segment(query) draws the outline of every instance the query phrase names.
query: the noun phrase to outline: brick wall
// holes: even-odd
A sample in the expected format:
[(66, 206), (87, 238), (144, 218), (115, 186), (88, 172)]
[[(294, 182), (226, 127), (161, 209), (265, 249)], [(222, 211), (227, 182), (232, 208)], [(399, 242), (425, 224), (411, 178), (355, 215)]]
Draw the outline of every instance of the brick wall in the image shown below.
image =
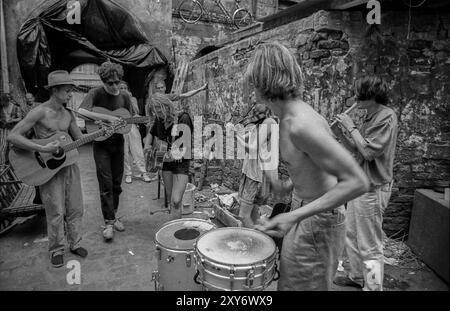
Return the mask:
[[(396, 159), (394, 192), (385, 215), (385, 230), (388, 235), (407, 233), (414, 189), (422, 187), (432, 187), (434, 182), (440, 180), (449, 180), (450, 153), (449, 140), (450, 123), (446, 120), (449, 114), (450, 42), (449, 37), (450, 15), (437, 12), (413, 12), (409, 34), (407, 12), (385, 12), (382, 16), (382, 24), (376, 29), (369, 29), (361, 12), (332, 12), (320, 11), (306, 18), (259, 34), (221, 49), (192, 62), (186, 85), (187, 90), (197, 87), (206, 81), (210, 84), (210, 92), (198, 96), (188, 102), (192, 113), (214, 119), (223, 120), (230, 115), (234, 123), (248, 110), (248, 91), (243, 84), (243, 75), (256, 43), (260, 40), (270, 41), (275, 40), (285, 44), (297, 58), (303, 69), (305, 77), (304, 99), (329, 120), (353, 103), (352, 80), (361, 72), (377, 72), (387, 79), (392, 89), (390, 104), (398, 114), (400, 126)], [(221, 161), (223, 174), (217, 180), (236, 190), (239, 182), (240, 161)], [(283, 166), (279, 169), (283, 174), (287, 173)], [(215, 174), (211, 174), (209, 179), (214, 180)]]

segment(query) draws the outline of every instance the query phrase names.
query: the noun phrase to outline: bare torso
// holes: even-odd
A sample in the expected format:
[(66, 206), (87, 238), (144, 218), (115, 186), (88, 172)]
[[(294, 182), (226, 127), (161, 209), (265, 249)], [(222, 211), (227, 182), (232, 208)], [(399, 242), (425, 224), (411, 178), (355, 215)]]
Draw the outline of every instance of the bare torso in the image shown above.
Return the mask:
[(55, 108), (48, 102), (46, 102), (34, 109), (41, 109), (44, 115), (33, 127), (37, 138), (46, 138), (52, 135), (58, 131), (69, 132), (70, 125), (71, 121), (71, 114), (62, 106)]
[(326, 130), (331, 136), (331, 132), (325, 119), (306, 103), (300, 101), (301, 104), (295, 106), (295, 112), (287, 115), (280, 121), (280, 143), (281, 157), (286, 162), (290, 177), (294, 185), (295, 192), (303, 199), (308, 200), (312, 200), (321, 196), (337, 184), (337, 178), (327, 173), (318, 167), (307, 154), (293, 144), (291, 137), (292, 129), (292, 125), (307, 120), (311, 126), (308, 130), (313, 131), (319, 127), (326, 128)]

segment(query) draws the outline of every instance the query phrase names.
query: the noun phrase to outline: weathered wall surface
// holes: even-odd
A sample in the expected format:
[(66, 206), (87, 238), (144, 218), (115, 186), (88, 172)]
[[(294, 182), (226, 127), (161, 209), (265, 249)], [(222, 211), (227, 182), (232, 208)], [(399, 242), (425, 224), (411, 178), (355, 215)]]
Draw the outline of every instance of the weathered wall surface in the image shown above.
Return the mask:
[(172, 41), (173, 49), (171, 52), (171, 56), (175, 55), (175, 59), (178, 63), (181, 59), (188, 60), (192, 60), (201, 49), (215, 45), (219, 42), (222, 42), (227, 40), (229, 33), (235, 30), (232, 26), (219, 23), (212, 23), (201, 21), (194, 24), (190, 24), (186, 23), (176, 16), (173, 16), (172, 22)]
[[(258, 40), (278, 41), (286, 45), (297, 58), (304, 71), (305, 79), (304, 99), (329, 120), (353, 103), (352, 80), (363, 72), (376, 72), (383, 75), (392, 86), (391, 105), (399, 116), (400, 130), (396, 159), (394, 192), (385, 215), (385, 229), (388, 234), (407, 232), (414, 189), (422, 187), (431, 187), (437, 180), (449, 180), (450, 156), (449, 135), (450, 125), (447, 120), (449, 114), (450, 86), (450, 15), (427, 12), (412, 13), (410, 34), (407, 29), (408, 21), (407, 12), (388, 12), (383, 14), (382, 23), (377, 31), (365, 32), (369, 28), (361, 12), (329, 12), (321, 11), (309, 17), (257, 35), (214, 52), (191, 63), (191, 68), (185, 87), (191, 89), (207, 81), (210, 86), (208, 94), (200, 94), (188, 102), (194, 115), (203, 114), (205, 118), (224, 120), (227, 114), (231, 114), (234, 123), (248, 110), (248, 91), (243, 84), (243, 74)], [(208, 174), (211, 181), (217, 180), (237, 190), (240, 173), (240, 161), (223, 161), (220, 167), (221, 174)], [(282, 168), (282, 173), (288, 173)]]
[[(172, 7), (172, 1), (166, 1), (130, 0), (115, 0), (113, 1), (122, 6), (138, 19), (142, 27), (150, 42), (158, 48), (170, 59), (172, 47), (171, 43)], [(52, 3), (57, 1), (35, 0), (5, 0), (4, 4), (7, 44), (7, 52), (9, 68), (11, 91), (12, 95), (18, 102), (22, 102), (24, 94), (16, 50), (16, 39), (22, 25), (29, 17), (32, 12), (38, 12)]]

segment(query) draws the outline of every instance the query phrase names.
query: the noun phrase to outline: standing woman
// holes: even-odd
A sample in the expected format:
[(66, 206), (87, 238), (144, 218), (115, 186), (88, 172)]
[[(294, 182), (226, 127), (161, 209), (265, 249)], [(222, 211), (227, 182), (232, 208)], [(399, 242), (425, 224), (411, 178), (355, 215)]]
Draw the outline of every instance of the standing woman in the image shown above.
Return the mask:
[[(193, 129), (193, 125), (190, 115), (185, 111), (176, 114), (173, 103), (171, 102), (166, 94), (156, 93), (150, 97), (150, 107), (156, 117), (155, 123), (150, 130), (145, 139), (144, 153), (152, 151), (155, 138), (167, 143), (169, 151), (164, 161), (162, 169), (162, 174), (167, 198), (170, 198), (170, 205), (174, 210), (175, 218), (181, 218), (181, 208), (183, 195), (188, 182), (191, 150), (191, 134)], [(178, 147), (185, 148), (186, 151), (183, 157), (175, 159), (171, 149), (175, 141), (179, 142), (180, 138), (184, 142)], [(177, 130), (181, 132), (176, 136), (172, 136), (172, 130), (175, 124), (177, 124)]]

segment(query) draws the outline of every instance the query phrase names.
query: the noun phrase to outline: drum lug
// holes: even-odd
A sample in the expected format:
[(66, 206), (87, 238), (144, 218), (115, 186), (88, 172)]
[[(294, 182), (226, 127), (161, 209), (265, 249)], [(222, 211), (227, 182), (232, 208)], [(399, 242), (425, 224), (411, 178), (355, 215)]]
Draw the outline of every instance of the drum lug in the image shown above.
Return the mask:
[(252, 269), (250, 269), (247, 273), (246, 285), (248, 288), (252, 288), (253, 287), (253, 283), (255, 274), (255, 267), (252, 267)]
[(175, 257), (174, 257), (170, 255), (169, 255), (166, 260), (169, 264), (171, 262), (174, 261)]
[(188, 254), (186, 256), (186, 265), (187, 267), (191, 267), (191, 256), (192, 255)]
[(158, 270), (154, 270), (152, 274), (152, 280), (154, 283), (155, 287), (155, 291), (158, 291), (159, 289), (159, 272)]
[(235, 272), (235, 268), (234, 265), (231, 265), (230, 270), (230, 291), (234, 290), (233, 289), (234, 281)]
[(157, 245), (155, 252), (156, 250), (156, 256), (158, 260), (161, 260), (161, 250)]

